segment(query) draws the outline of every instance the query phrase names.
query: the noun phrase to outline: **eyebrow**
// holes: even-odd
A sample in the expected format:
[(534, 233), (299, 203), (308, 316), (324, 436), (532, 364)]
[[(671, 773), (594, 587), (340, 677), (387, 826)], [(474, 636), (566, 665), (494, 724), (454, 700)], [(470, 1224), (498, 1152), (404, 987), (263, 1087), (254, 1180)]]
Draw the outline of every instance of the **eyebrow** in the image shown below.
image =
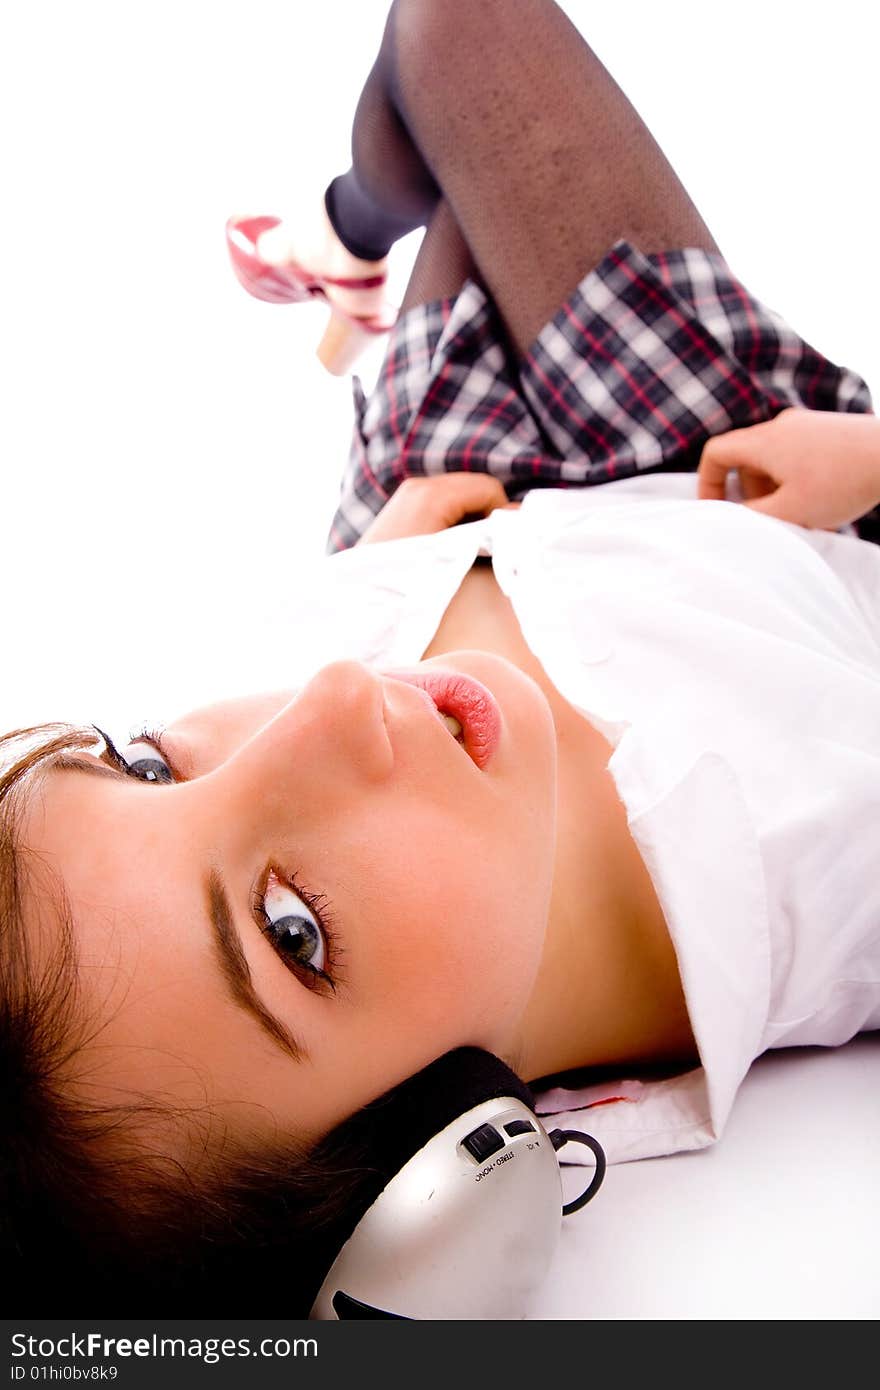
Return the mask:
[[(256, 991), (226, 890), (217, 870), (210, 870), (204, 882), (215, 958), (232, 1001), (252, 1017), (277, 1046), (298, 1062), (311, 1060), (309, 1052), (294, 1036), (288, 1027), (267, 1008)], [(51, 762), (52, 770), (70, 771), (117, 781), (125, 775), (94, 758), (81, 758), (62, 753)]]
[(215, 870), (210, 870), (205, 882), (214, 944), (219, 966), (234, 1001), (254, 1018), (271, 1038), (296, 1061), (310, 1060), (306, 1049), (298, 1043), (286, 1025), (266, 1008), (255, 989), (225, 888), (219, 875)]

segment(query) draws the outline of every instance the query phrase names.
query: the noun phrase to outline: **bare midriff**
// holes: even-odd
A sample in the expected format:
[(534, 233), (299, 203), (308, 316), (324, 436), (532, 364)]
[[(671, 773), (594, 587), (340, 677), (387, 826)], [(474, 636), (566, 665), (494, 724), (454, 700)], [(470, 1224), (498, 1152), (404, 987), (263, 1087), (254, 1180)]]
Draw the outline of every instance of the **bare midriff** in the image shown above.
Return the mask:
[[(549, 988), (542, 991), (540, 975), (533, 1002), (532, 1032), (548, 1038), (549, 1067), (536, 1063), (536, 1074), (598, 1064), (680, 1061), (695, 1064), (697, 1054), (669, 929), (650, 876), (629, 829), (625, 808), (608, 767), (614, 746), (560, 693), (525, 640), (512, 605), (498, 585), (490, 564), (475, 564), (452, 599), (423, 657), (434, 658), (463, 649), (491, 651), (509, 660), (538, 684), (548, 701), (556, 728), (558, 756), (557, 848), (551, 904), (542, 971)], [(565, 1037), (553, 1036), (553, 1019), (561, 1014), (559, 991), (569, 989), (574, 1013), (580, 1000), (588, 1001), (587, 975), (594, 990), (598, 973), (605, 972), (603, 1006), (595, 1009), (595, 1034), (588, 1029), (572, 1043), (567, 1057)]]

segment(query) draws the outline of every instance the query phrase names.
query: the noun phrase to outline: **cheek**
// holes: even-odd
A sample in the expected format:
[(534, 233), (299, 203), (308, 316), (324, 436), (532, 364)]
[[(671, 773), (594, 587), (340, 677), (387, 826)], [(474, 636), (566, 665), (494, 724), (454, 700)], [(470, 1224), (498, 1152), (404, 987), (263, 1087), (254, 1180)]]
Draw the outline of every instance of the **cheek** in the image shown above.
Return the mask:
[(406, 844), (388, 848), (376, 884), (378, 892), (361, 919), (356, 950), (370, 979), (367, 996), (377, 1002), (388, 1026), (392, 1018), (446, 1037), (454, 1044), (467, 1041), (496, 1047), (526, 1006), (540, 962), (552, 886), (552, 858), (547, 827), (542, 844), (532, 840), (526, 853), (521, 842), (504, 834), (502, 826), (481, 835), (477, 844), (425, 823), (417, 830), (411, 828)]

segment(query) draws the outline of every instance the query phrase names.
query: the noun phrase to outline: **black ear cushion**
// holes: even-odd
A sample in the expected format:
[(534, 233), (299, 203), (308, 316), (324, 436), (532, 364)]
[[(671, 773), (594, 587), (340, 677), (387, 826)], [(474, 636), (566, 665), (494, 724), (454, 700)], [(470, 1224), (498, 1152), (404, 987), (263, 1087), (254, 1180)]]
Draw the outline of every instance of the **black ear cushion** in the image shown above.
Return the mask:
[(315, 1285), (315, 1295), (333, 1260), (366, 1211), (400, 1169), (439, 1131), (483, 1101), (508, 1096), (519, 1100), (534, 1112), (536, 1100), (528, 1086), (498, 1057), (472, 1046), (450, 1051), (376, 1099), (331, 1131), (313, 1150), (313, 1158), (329, 1171), (351, 1172), (352, 1164), (358, 1167), (360, 1180), (333, 1226), (321, 1232), (319, 1264), (325, 1265)]
[[(447, 1053), (370, 1103), (344, 1124), (348, 1136), (353, 1137), (361, 1130), (370, 1137), (370, 1164), (382, 1172), (386, 1183), (417, 1151), (450, 1122), (482, 1102), (502, 1096), (516, 1097), (534, 1112), (535, 1100), (529, 1087), (498, 1057), (475, 1047), (463, 1047)], [(332, 1132), (323, 1143), (333, 1144)]]

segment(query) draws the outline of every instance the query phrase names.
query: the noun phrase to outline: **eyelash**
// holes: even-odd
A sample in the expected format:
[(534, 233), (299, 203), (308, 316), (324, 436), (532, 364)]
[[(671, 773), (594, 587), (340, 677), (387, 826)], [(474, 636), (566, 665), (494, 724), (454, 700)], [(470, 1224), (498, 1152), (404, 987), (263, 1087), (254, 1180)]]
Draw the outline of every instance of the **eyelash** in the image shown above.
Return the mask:
[[(162, 731), (145, 726), (129, 734), (129, 742), (134, 743), (145, 743), (155, 748), (167, 765), (169, 771), (176, 780), (180, 780), (173, 764), (162, 746)], [(97, 726), (93, 725), (104, 742), (106, 754), (110, 762), (117, 770), (138, 781), (146, 782), (145, 778), (137, 776), (132, 770), (132, 766), (118, 750), (109, 735)]]
[[(281, 881), (289, 886), (302, 900), (313, 914), (325, 941), (327, 971), (323, 971), (301, 962), (293, 962), (273, 945), (271, 923), (266, 910), (264, 892), (260, 890), (254, 893), (253, 902), (255, 911), (260, 920), (260, 931), (269, 941), (282, 964), (310, 989), (317, 990), (326, 984), (335, 994), (337, 983), (341, 977), (339, 966), (343, 952), (339, 943), (332, 906), (326, 896), (313, 894), (292, 874), (283, 874), (273, 866), (273, 870)], [(166, 763), (175, 780), (180, 780), (173, 764), (162, 746), (162, 732), (145, 726), (129, 735), (131, 743), (143, 742), (154, 747)], [(104, 742), (107, 756), (114, 767), (125, 775), (151, 786), (145, 779), (132, 772), (132, 767), (116, 747), (109, 735), (97, 726), (93, 726)]]
[(324, 938), (327, 970), (319, 970), (306, 963), (292, 961), (276, 948), (273, 939), (271, 921), (266, 910), (265, 893), (258, 889), (253, 896), (254, 910), (261, 920), (260, 930), (270, 943), (284, 966), (299, 978), (310, 989), (317, 990), (326, 984), (334, 993), (341, 978), (340, 963), (343, 953), (339, 943), (334, 916), (327, 896), (313, 894), (292, 874), (282, 874), (276, 867), (271, 871), (303, 901), (312, 913)]

